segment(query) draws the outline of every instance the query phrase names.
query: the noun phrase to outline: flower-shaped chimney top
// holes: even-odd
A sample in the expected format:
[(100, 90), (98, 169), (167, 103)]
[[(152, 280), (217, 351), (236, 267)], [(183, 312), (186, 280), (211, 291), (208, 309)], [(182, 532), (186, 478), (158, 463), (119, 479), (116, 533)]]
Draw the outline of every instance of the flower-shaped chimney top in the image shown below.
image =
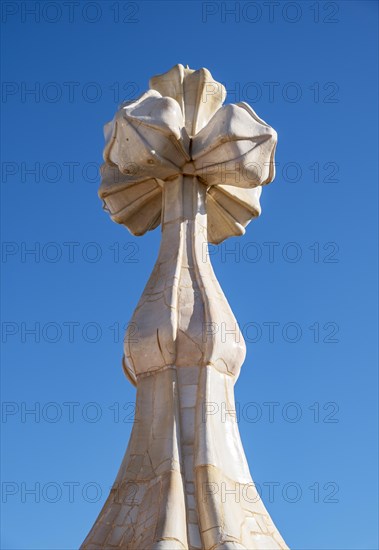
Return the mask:
[(259, 199), (262, 185), (269, 183), (275, 177), (274, 156), (277, 138), (276, 132), (255, 114), (253, 109), (245, 103), (222, 105), (227, 93), (223, 85), (214, 81), (208, 69), (192, 70), (176, 64), (169, 72), (151, 78), (149, 90), (137, 99), (123, 104), (111, 122), (105, 125), (106, 142), (99, 194), (113, 220), (126, 226), (134, 235), (141, 235), (160, 224), (162, 209), (162, 189), (180, 174), (197, 177), (207, 188), (208, 241), (218, 244), (228, 237), (244, 234), (247, 223), (260, 214)]

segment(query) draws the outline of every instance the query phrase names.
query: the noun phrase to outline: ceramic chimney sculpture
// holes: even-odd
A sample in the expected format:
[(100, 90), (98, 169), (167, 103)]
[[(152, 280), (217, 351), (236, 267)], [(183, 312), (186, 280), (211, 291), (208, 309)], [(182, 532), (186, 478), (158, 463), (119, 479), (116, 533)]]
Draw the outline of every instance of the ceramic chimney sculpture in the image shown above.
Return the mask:
[(234, 387), (245, 357), (245, 345), (234, 316), (213, 271), (207, 251), (208, 243), (219, 243), (231, 236), (243, 235), (250, 220), (260, 214), (260, 188), (274, 179), (274, 153), (277, 139), (276, 132), (255, 114), (252, 108), (244, 103), (222, 105), (226, 96), (225, 88), (214, 80), (207, 69), (194, 70), (178, 65), (166, 73), (152, 78), (149, 90), (137, 99), (123, 104), (112, 121), (105, 126), (106, 142), (100, 196), (113, 221), (124, 225), (135, 235), (141, 235), (161, 224), (162, 236), (158, 259), (131, 320), (136, 332), (133, 338), (126, 337), (123, 365), (126, 376), (137, 388), (135, 420), (128, 447), (113, 488), (101, 512), (82, 546), (86, 550), (113, 549), (138, 550), (224, 550), (283, 549), (287, 548), (255, 489), (242, 446), (235, 414)]

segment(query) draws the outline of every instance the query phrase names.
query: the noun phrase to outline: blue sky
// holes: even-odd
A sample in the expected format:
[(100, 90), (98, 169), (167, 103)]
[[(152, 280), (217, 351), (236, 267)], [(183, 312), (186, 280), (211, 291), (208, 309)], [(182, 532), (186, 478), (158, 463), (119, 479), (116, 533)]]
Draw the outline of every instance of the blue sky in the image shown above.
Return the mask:
[(262, 192), (262, 216), (248, 227), (246, 235), (212, 249), (212, 261), (225, 293), (242, 328), (247, 344), (247, 356), (236, 390), (241, 435), (252, 473), (273, 518), (291, 549), (377, 549), (377, 501), (376, 257), (377, 245), (377, 3), (372, 1), (318, 2), (77, 2), (3, 2), (2, 103), (2, 261), (3, 265), (2, 328), (2, 438), (2, 549), (76, 549), (94, 521), (113, 481), (129, 438), (135, 391), (123, 376), (121, 365), (123, 332), (155, 262), (160, 236), (159, 229), (139, 239), (108, 219), (97, 196), (97, 168), (102, 158), (102, 125), (111, 119), (119, 103), (145, 91), (150, 77), (181, 63), (194, 68), (205, 66), (228, 88), (228, 102), (246, 101), (279, 133), (277, 179)]

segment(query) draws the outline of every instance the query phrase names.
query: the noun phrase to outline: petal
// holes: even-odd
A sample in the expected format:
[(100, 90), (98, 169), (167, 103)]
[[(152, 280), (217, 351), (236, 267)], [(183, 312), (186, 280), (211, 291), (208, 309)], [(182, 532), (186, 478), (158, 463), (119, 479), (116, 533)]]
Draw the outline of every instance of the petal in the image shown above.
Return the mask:
[(143, 235), (146, 231), (154, 229), (158, 226), (161, 220), (162, 200), (162, 188), (156, 179), (150, 178), (136, 181), (135, 178), (121, 173), (118, 168), (104, 164), (101, 169), (102, 175), (102, 181), (99, 190), (99, 195), (104, 204), (104, 208), (110, 215), (114, 222), (125, 225), (131, 233), (137, 236)]
[(278, 134), (272, 128), (259, 118), (251, 107), (244, 103), (223, 106), (201, 132), (194, 137), (192, 145), (192, 155), (197, 175), (206, 181), (208, 185), (226, 184), (241, 187), (253, 187), (268, 184), (275, 176), (274, 156)]
[(104, 151), (104, 159), (107, 163), (117, 165), (121, 172), (128, 175), (136, 174), (138, 180), (142, 177), (156, 177), (164, 179), (176, 174), (189, 158), (187, 151), (186, 136), (182, 139), (183, 119), (182, 113), (177, 102), (170, 98), (162, 98), (158, 92), (149, 91), (135, 101), (124, 104), (117, 113), (113, 121), (105, 126), (105, 135), (107, 142)]
[(226, 185), (217, 185), (209, 188), (207, 195), (208, 235), (208, 241), (213, 244), (218, 244), (227, 238), (233, 236), (239, 236), (245, 234), (245, 228), (252, 219), (260, 215), (261, 211), (259, 200), (261, 193), (261, 187), (247, 189)]
[(157, 75), (150, 80), (150, 88), (158, 91), (162, 96), (166, 96), (174, 99), (181, 107), (185, 121), (185, 127), (189, 136), (193, 136), (205, 127), (214, 114), (221, 106), (226, 96), (226, 92), (224, 86), (214, 80), (210, 72), (204, 68), (194, 71), (179, 64), (175, 66), (169, 71), (161, 75)]

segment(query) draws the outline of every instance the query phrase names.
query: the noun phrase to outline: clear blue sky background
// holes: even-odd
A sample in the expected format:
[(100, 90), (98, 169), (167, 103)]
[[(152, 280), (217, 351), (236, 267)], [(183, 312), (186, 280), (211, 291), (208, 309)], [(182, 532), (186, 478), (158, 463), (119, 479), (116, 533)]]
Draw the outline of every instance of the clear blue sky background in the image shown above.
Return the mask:
[[(97, 516), (115, 476), (131, 432), (130, 416), (136, 393), (121, 372), (123, 326), (127, 323), (152, 269), (160, 239), (160, 230), (138, 239), (108, 219), (97, 197), (98, 178), (95, 167), (102, 159), (102, 125), (112, 118), (118, 103), (146, 90), (149, 77), (182, 62), (195, 69), (204, 66), (227, 86), (229, 102), (245, 100), (279, 132), (277, 179), (262, 193), (262, 217), (250, 225), (245, 236), (212, 250), (214, 267), (247, 340), (248, 354), (235, 392), (240, 408), (240, 430), (251, 470), (271, 514), (292, 549), (377, 549), (376, 338), (377, 132), (377, 2), (283, 2), (270, 8), (264, 3), (172, 2), (80, 2), (71, 16), (67, 2), (3, 2), (2, 105), (3, 276), (3, 381), (2, 516), (4, 549), (76, 549)], [(23, 10), (35, 6), (40, 10), (40, 18)], [(234, 4), (237, 14), (224, 13)], [(34, 246), (39, 256), (25, 253)], [(25, 331), (37, 327), (37, 336)], [(276, 330), (270, 339), (269, 324)]]

